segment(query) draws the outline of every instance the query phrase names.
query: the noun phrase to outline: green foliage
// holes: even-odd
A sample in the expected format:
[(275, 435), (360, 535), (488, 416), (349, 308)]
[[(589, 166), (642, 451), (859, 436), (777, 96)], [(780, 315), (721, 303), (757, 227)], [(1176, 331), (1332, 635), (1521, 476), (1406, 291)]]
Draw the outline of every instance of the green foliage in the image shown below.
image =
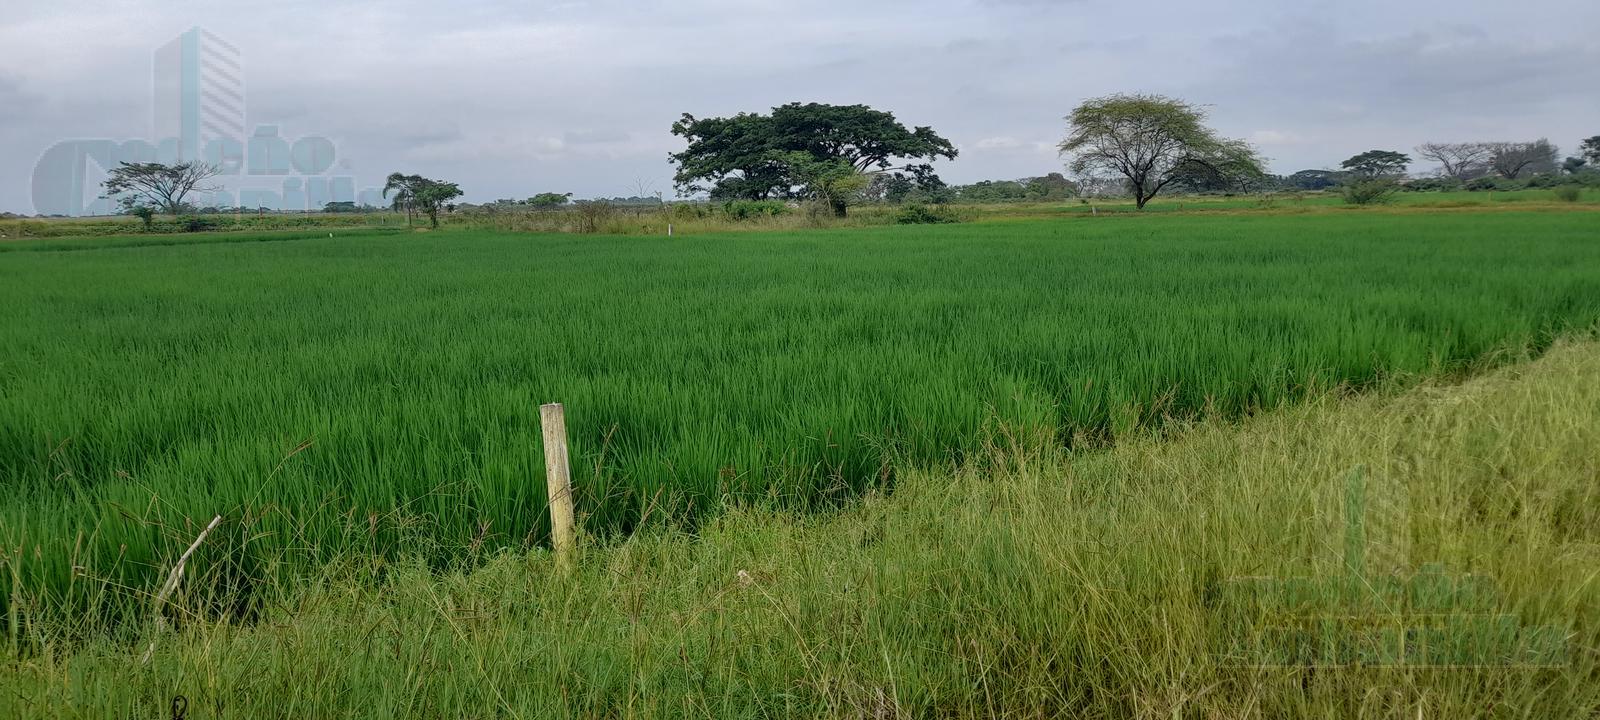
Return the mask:
[(153, 221), (156, 214), (155, 210), (147, 205), (136, 204), (126, 209), (127, 213), (141, 220), (143, 224), (143, 229), (147, 232), (151, 230)]
[(1600, 134), (1583, 140), (1580, 144), (1580, 152), (1589, 165), (1600, 166)]
[(1029, 198), (1029, 187), (1022, 182), (1018, 181), (981, 181), (971, 185), (955, 187), (955, 192), (961, 201), (975, 203), (991, 203), (1021, 201)]
[(1335, 187), (1343, 181), (1343, 174), (1332, 170), (1309, 169), (1296, 172), (1285, 178), (1285, 184), (1289, 187), (1302, 190), (1315, 191), (1323, 190)]
[(1401, 186), (1392, 180), (1384, 178), (1358, 180), (1347, 183), (1341, 187), (1341, 195), (1346, 203), (1361, 206), (1387, 203), (1393, 200), (1393, 196), (1400, 191)]
[(1468, 181), (1464, 186), (1467, 191), (1487, 191), (1521, 189), (1522, 185), (1514, 181), (1492, 176), (1484, 176)]
[(547, 210), (559, 208), (567, 205), (573, 193), (562, 193), (544, 192), (536, 195), (528, 199), (525, 204), (535, 209), (542, 210)]
[(155, 162), (143, 163), (122, 162), (110, 171), (102, 185), (107, 198), (114, 198), (130, 215), (134, 207), (144, 206), (152, 208), (158, 213), (174, 215), (188, 211), (187, 197), (196, 192), (204, 192), (215, 189), (205, 183), (220, 174), (220, 169), (203, 163), (193, 162), (170, 165)]
[(1261, 179), (1265, 174), (1261, 157), (1245, 141), (1222, 138), (1205, 125), (1205, 110), (1181, 100), (1155, 95), (1118, 95), (1086, 100), (1069, 115), (1069, 136), (1059, 146), (1062, 153), (1072, 155), (1071, 170), (1080, 175), (1102, 173), (1126, 178), (1132, 190), (1137, 207), (1141, 209), (1164, 188), (1179, 181), (1231, 187)]
[(1574, 185), (1564, 185), (1555, 189), (1554, 194), (1557, 199), (1563, 202), (1571, 203), (1575, 203), (1580, 200), (1582, 193), (1582, 187)]
[(955, 200), (958, 191), (946, 184), (934, 171), (930, 164), (908, 165), (899, 171), (873, 173), (862, 193), (865, 199), (896, 204), (911, 202), (947, 203)]
[(771, 217), (787, 214), (791, 209), (786, 202), (775, 200), (735, 200), (726, 202), (722, 206), (723, 213), (734, 220), (743, 221), (756, 218)]
[(452, 200), (460, 197), (464, 194), (456, 184), (428, 179), (417, 175), (406, 175), (399, 173), (392, 173), (388, 178), (383, 192), (385, 198), (394, 193), (393, 206), (396, 210), (405, 209), (409, 213), (413, 210), (421, 211), (428, 216), (432, 227), (438, 229), (438, 214)]
[(673, 218), (679, 220), (702, 219), (706, 217), (710, 214), (707, 207), (698, 203), (684, 202), (671, 204), (670, 213)]
[(895, 216), (895, 223), (903, 225), (928, 224), (951, 224), (961, 222), (960, 218), (949, 208), (941, 206), (931, 207), (919, 204), (910, 204), (901, 209)]
[(1057, 171), (1044, 176), (1025, 179), (1021, 181), (1025, 184), (1027, 191), (1026, 199), (1032, 201), (1046, 201), (1071, 199), (1077, 195), (1078, 189), (1076, 184)]
[(1442, 177), (1420, 178), (1408, 181), (1402, 186), (1402, 190), (1409, 192), (1449, 192), (1462, 190), (1466, 187), (1464, 182), (1455, 177), (1441, 176)]
[(205, 232), (213, 229), (213, 223), (206, 218), (195, 215), (186, 215), (177, 218), (178, 224), (184, 232), (190, 233)]
[[(824, 201), (842, 216), (849, 203), (840, 198), (866, 188), (862, 174), (890, 169), (897, 160), (954, 158), (957, 152), (953, 144), (926, 127), (908, 129), (891, 114), (860, 105), (844, 106), (793, 103), (774, 108), (770, 115), (741, 113), (733, 117), (698, 119), (686, 113), (672, 128), (673, 134), (685, 138), (689, 147), (670, 156), (677, 169), (674, 182), (683, 193), (708, 192), (716, 199), (814, 198)], [(840, 192), (842, 183), (850, 192)]]
[(1340, 164), (1342, 168), (1359, 180), (1369, 180), (1400, 177), (1404, 175), (1411, 161), (1408, 155), (1396, 151), (1380, 150), (1370, 150), (1347, 159)]
[(804, 187), (803, 196), (827, 206), (836, 217), (845, 217), (849, 206), (859, 203), (870, 179), (847, 161), (842, 159), (814, 160), (810, 153), (788, 153), (784, 158), (784, 163), (789, 167), (793, 177)]

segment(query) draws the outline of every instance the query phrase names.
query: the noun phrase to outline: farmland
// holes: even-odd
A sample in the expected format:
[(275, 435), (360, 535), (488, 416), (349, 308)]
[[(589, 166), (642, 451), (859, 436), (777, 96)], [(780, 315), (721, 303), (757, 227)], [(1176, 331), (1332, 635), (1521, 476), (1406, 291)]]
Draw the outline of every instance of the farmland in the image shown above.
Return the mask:
[(227, 241), (132, 247), (97, 238), (64, 253), (58, 243), (0, 253), (0, 298), (10, 314), (0, 333), (0, 476), (11, 498), (0, 514), (14, 584), (7, 605), (117, 615), (115, 586), (144, 587), (214, 513), (230, 519), (189, 582), (246, 606), (258, 581), (307, 571), (350, 552), (446, 565), (545, 539), (537, 404), (557, 400), (568, 406), (578, 507), (587, 533), (604, 535), (658, 522), (694, 525), (731, 503), (798, 509), (828, 507), (892, 482), (898, 468), (960, 460), (996, 425), (1045, 431), (1065, 446), (1086, 448), (1204, 416), (1230, 419), (1324, 392), (1398, 378), (1455, 373), (1542, 349), (1561, 333), (1590, 330), (1600, 316), (1600, 254), (1592, 212), (1269, 215), (1167, 215), (665, 238), (499, 234), (477, 230), (399, 235), (372, 231), (279, 237), (232, 233)]

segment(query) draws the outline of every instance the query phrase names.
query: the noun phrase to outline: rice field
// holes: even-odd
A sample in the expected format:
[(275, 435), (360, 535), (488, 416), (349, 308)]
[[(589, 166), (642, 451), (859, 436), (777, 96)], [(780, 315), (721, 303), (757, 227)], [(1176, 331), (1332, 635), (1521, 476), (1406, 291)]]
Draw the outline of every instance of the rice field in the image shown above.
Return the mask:
[(731, 500), (795, 508), (829, 506), (891, 480), (898, 466), (941, 463), (975, 450), (990, 423), (1049, 429), (1064, 444), (1096, 443), (1201, 415), (1236, 417), (1329, 390), (1413, 375), (1449, 373), (1540, 350), (1561, 334), (1592, 329), (1600, 318), (1600, 226), (1592, 212), (1149, 216), (667, 238), (501, 234), (479, 231), (286, 237), (235, 233), (220, 241), (137, 247), (111, 240), (15, 247), (0, 254), (0, 485), (8, 497), (0, 521), (11, 592), (4, 597), (13, 644), (26, 629), (17, 612), (57, 606), (86, 617), (109, 614), (145, 589), (215, 513), (228, 519), (186, 581), (233, 603), (263, 579), (315, 567), (350, 552), (420, 558), (437, 566), (543, 541), (546, 531), (537, 405), (556, 400), (567, 405), (577, 502), (587, 533), (622, 532), (660, 519), (692, 524)]

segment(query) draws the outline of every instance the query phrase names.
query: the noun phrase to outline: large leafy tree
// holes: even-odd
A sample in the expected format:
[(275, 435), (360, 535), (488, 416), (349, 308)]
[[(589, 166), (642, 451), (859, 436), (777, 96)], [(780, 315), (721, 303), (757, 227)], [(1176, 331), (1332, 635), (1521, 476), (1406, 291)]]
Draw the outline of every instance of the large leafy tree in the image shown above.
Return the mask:
[(398, 172), (389, 175), (383, 193), (386, 198), (393, 192), (393, 207), (397, 210), (404, 208), (408, 213), (408, 224), (413, 210), (422, 212), (427, 215), (433, 228), (439, 227), (438, 212), (450, 201), (460, 197), (463, 193), (455, 183), (437, 181), (417, 175), (406, 175)]
[(192, 193), (214, 191), (215, 187), (205, 183), (221, 173), (215, 166), (193, 162), (170, 165), (159, 163), (133, 163), (123, 162), (111, 170), (102, 185), (106, 197), (114, 199), (123, 207), (124, 211), (144, 218), (149, 223), (148, 213), (178, 214), (187, 208), (186, 198)]
[(1408, 155), (1396, 151), (1384, 150), (1370, 150), (1352, 157), (1341, 163), (1341, 167), (1359, 180), (1371, 180), (1397, 177), (1404, 174), (1411, 161)]
[(865, 186), (865, 178), (846, 180), (843, 175), (859, 176), (901, 170), (921, 175), (931, 172), (932, 160), (957, 157), (955, 146), (928, 127), (907, 128), (891, 114), (862, 105), (843, 106), (814, 103), (793, 103), (774, 108), (770, 114), (741, 113), (729, 118), (699, 118), (686, 114), (672, 126), (672, 133), (686, 139), (688, 148), (669, 157), (677, 167), (675, 182), (681, 192), (709, 192), (713, 197), (734, 199), (813, 198), (829, 205), (838, 216), (845, 216), (849, 202), (847, 190), (855, 192)]
[(1068, 117), (1069, 135), (1059, 146), (1061, 152), (1072, 157), (1070, 167), (1077, 174), (1091, 176), (1103, 173), (1124, 176), (1140, 210), (1163, 189), (1177, 182), (1238, 186), (1265, 176), (1261, 157), (1244, 141), (1223, 138), (1205, 125), (1205, 110), (1184, 101), (1157, 95), (1119, 94), (1084, 101)]

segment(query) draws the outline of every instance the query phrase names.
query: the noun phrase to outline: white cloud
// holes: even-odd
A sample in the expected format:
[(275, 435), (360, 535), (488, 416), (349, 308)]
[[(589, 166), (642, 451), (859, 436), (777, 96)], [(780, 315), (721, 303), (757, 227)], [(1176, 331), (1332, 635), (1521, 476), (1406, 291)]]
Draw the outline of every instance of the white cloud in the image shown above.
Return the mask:
[(1013, 137), (1004, 136), (981, 139), (976, 145), (977, 150), (1010, 150), (1019, 148), (1024, 145), (1023, 141)]

